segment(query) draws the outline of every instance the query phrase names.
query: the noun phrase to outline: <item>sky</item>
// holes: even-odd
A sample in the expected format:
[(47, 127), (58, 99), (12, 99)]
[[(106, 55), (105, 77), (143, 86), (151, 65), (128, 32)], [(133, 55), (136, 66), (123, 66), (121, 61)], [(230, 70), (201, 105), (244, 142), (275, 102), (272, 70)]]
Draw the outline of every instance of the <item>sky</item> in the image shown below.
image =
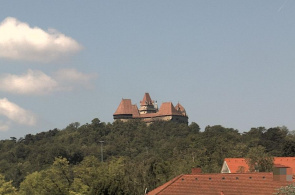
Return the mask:
[(139, 105), (146, 91), (159, 104), (169, 101), (176, 105), (179, 101), (184, 107), (189, 117), (189, 122), (197, 122), (203, 131), (206, 126), (219, 125), (245, 132), (249, 131), (252, 127), (269, 127), (285, 126), (290, 130), (295, 130), (295, 22), (295, 0), (249, 0), (245, 1), (229, 0), (161, 0), (137, 1), (133, 0), (115, 1), (100, 1), (96, 0), (82, 1), (73, 0), (55, 1), (29, 1), (1, 1), (0, 10), (0, 139), (20, 138), (28, 134), (34, 134), (56, 128), (62, 129), (74, 122), (78, 122), (82, 125), (90, 122), (97, 117), (103, 122), (113, 122), (113, 116), (122, 98), (131, 99), (133, 104)]

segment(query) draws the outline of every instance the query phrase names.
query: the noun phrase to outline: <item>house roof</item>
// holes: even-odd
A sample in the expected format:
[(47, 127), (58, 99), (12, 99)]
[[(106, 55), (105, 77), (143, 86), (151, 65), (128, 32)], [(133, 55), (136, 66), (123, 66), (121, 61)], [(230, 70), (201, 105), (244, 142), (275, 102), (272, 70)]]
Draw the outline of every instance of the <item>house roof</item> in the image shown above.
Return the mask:
[(281, 165), (286, 166), (292, 168), (294, 176), (295, 174), (295, 157), (274, 157), (274, 165), (277, 166)]
[(245, 158), (225, 158), (224, 161), (222, 168), (222, 173), (225, 167), (227, 168), (226, 172), (231, 173), (238, 173), (241, 169), (241, 167), (244, 167), (244, 171), (247, 172), (249, 172), (249, 168), (247, 163), (246, 162)]
[[(227, 167), (229, 173), (238, 173), (241, 169), (241, 167), (244, 167), (245, 172), (249, 172), (249, 167), (247, 163), (246, 162), (245, 158), (225, 158), (222, 168), (222, 173)], [(277, 166), (284, 166), (292, 168), (293, 172), (294, 175), (295, 173), (295, 157), (274, 157), (274, 165)]]
[(130, 114), (134, 116), (138, 116), (139, 114), (138, 109), (136, 105), (132, 105), (131, 100), (132, 99), (122, 99), (116, 111), (113, 115), (123, 115), (127, 114), (131, 115)]
[(227, 195), (244, 195), (249, 194), (262, 195), (271, 194), (275, 193), (278, 188), (288, 185), (292, 183), (292, 181), (273, 181), (273, 173), (255, 173), (233, 174), (223, 174), (207, 174), (185, 175), (181, 175), (173, 179), (153, 190), (148, 193), (148, 195), (193, 195), (197, 194), (208, 195), (218, 195), (222, 194)]

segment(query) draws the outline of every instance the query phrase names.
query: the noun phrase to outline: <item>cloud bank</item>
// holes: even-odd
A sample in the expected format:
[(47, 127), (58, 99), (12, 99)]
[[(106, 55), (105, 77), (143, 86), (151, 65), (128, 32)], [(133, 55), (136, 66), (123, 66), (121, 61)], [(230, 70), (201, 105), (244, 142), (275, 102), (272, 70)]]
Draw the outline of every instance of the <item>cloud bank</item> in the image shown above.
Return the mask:
[[(0, 99), (0, 115), (7, 117), (10, 121), (23, 125), (34, 126), (36, 123), (36, 117), (31, 112), (24, 109), (20, 107), (14, 103), (10, 102), (8, 99), (4, 98), (2, 99)], [(9, 122), (4, 122), (6, 123), (0, 122), (0, 130), (4, 131), (9, 129)]]
[(54, 77), (61, 87), (65, 89), (72, 90), (75, 88), (81, 87), (86, 88), (91, 88), (92, 86), (92, 85), (91, 81), (96, 78), (97, 78), (97, 74), (93, 73), (94, 74), (87, 74), (80, 72), (75, 69), (59, 69), (54, 75)]
[(18, 60), (22, 60), (43, 62), (47, 62), (58, 59), (61, 57), (78, 52), (82, 48), (75, 40), (60, 33), (54, 29), (49, 29), (47, 32), (37, 27), (31, 27), (26, 23), (21, 22), (16, 19), (17, 18), (9, 17), (4, 19), (0, 25), (0, 57), (9, 59)]
[(58, 85), (58, 83), (53, 79), (47, 75), (40, 71), (27, 70), (29, 71), (25, 74), (21, 75), (15, 75), (9, 74), (5, 75), (0, 78), (0, 90), (7, 92), (19, 94), (25, 94), (38, 95), (50, 93), (50, 92), (55, 90)]
[(9, 93), (25, 95), (44, 95), (49, 94), (56, 91), (68, 91), (73, 90), (80, 87), (87, 88), (92, 87), (91, 80), (95, 79), (97, 74), (88, 74), (82, 73), (74, 69), (61, 69), (55, 73), (51, 76), (47, 75), (41, 71), (35, 70), (28, 70), (27, 73), (20, 75), (5, 74), (0, 76), (0, 91), (9, 92)]

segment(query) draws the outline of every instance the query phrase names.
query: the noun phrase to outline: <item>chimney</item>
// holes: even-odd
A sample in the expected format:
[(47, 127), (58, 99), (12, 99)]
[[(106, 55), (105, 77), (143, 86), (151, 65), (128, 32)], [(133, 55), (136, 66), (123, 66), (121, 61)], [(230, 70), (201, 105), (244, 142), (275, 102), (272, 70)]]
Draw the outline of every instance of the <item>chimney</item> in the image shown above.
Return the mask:
[(292, 168), (282, 165), (274, 165), (273, 172), (273, 180), (276, 181), (292, 181), (293, 174), (292, 173)]
[(200, 168), (192, 168), (191, 174), (194, 175), (201, 174), (202, 173), (202, 169)]

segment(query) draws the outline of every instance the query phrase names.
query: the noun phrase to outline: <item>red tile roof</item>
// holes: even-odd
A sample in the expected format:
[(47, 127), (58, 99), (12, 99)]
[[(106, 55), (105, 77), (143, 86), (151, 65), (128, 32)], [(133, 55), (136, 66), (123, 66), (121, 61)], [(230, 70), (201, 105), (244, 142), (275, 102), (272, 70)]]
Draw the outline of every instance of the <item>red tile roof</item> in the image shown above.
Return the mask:
[(115, 113), (113, 114), (115, 115), (132, 114), (134, 118), (156, 117), (161, 116), (179, 115), (183, 115), (181, 113), (177, 111), (171, 102), (163, 102), (158, 112), (156, 113), (139, 114), (137, 106), (132, 104), (130, 99), (122, 99), (122, 100)]
[(245, 158), (225, 158), (222, 168), (224, 168), (226, 166), (228, 169), (228, 173), (238, 173), (241, 169), (241, 167), (244, 167), (244, 172), (249, 172), (249, 168), (247, 163), (246, 162)]
[(294, 176), (295, 174), (295, 157), (274, 157), (274, 165), (276, 166), (281, 165), (286, 166), (292, 168)]
[(145, 93), (142, 101), (140, 101), (140, 104), (141, 106), (146, 105), (151, 105), (153, 102), (149, 94), (150, 93)]
[(186, 112), (183, 106), (179, 103), (175, 106), (175, 109), (181, 113), (182, 113), (182, 115), (186, 116)]
[(162, 103), (162, 104), (159, 110), (158, 115), (182, 115), (181, 113), (177, 111), (171, 102), (166, 102)]
[[(240, 169), (240, 167), (244, 167), (245, 172), (249, 172), (249, 168), (247, 163), (246, 162), (245, 158), (225, 158), (223, 166), (227, 166), (230, 172), (228, 173), (238, 173)], [(295, 157), (274, 157), (274, 165), (276, 166), (281, 165), (286, 166), (292, 168), (294, 176), (295, 174)]]
[(179, 103), (178, 103), (175, 107), (176, 110), (185, 111), (184, 107)]
[[(122, 99), (122, 100), (116, 111), (113, 115), (115, 120), (116, 119), (128, 119), (139, 118), (148, 123), (153, 122), (159, 120), (172, 120), (176, 118), (177, 121), (179, 116), (183, 119), (178, 121), (183, 122), (184, 122), (188, 120), (188, 116), (186, 115), (184, 107), (178, 103), (176, 107), (175, 108), (171, 102), (163, 102), (159, 110), (155, 107), (154, 102), (150, 97), (149, 93), (145, 93), (143, 99), (140, 103), (142, 107), (138, 109), (136, 105), (132, 105), (131, 100), (132, 99)], [(147, 107), (154, 112), (150, 113), (148, 113), (142, 112), (144, 113), (140, 112), (148, 108), (145, 107)], [(177, 116), (177, 117), (173, 118), (175, 117), (166, 118), (166, 116)], [(143, 106), (144, 108), (143, 110), (142, 108)]]
[(139, 114), (138, 109), (136, 105), (132, 105), (131, 100), (132, 99), (122, 99), (122, 100), (119, 105), (115, 113), (113, 114), (116, 115), (123, 115), (127, 114), (131, 115), (130, 114), (134, 116), (139, 116)]
[(247, 195), (251, 194), (260, 195), (270, 195), (276, 192), (279, 187), (288, 185), (292, 183), (287, 181), (273, 181), (273, 173), (265, 173), (231, 174), (223, 174), (208, 174), (186, 175), (181, 175), (173, 179), (148, 193), (148, 195), (194, 195), (198, 194), (203, 195), (218, 195), (222, 194), (227, 195)]
[(137, 105), (132, 105), (132, 116), (135, 117), (139, 117), (140, 116), (139, 111)]

